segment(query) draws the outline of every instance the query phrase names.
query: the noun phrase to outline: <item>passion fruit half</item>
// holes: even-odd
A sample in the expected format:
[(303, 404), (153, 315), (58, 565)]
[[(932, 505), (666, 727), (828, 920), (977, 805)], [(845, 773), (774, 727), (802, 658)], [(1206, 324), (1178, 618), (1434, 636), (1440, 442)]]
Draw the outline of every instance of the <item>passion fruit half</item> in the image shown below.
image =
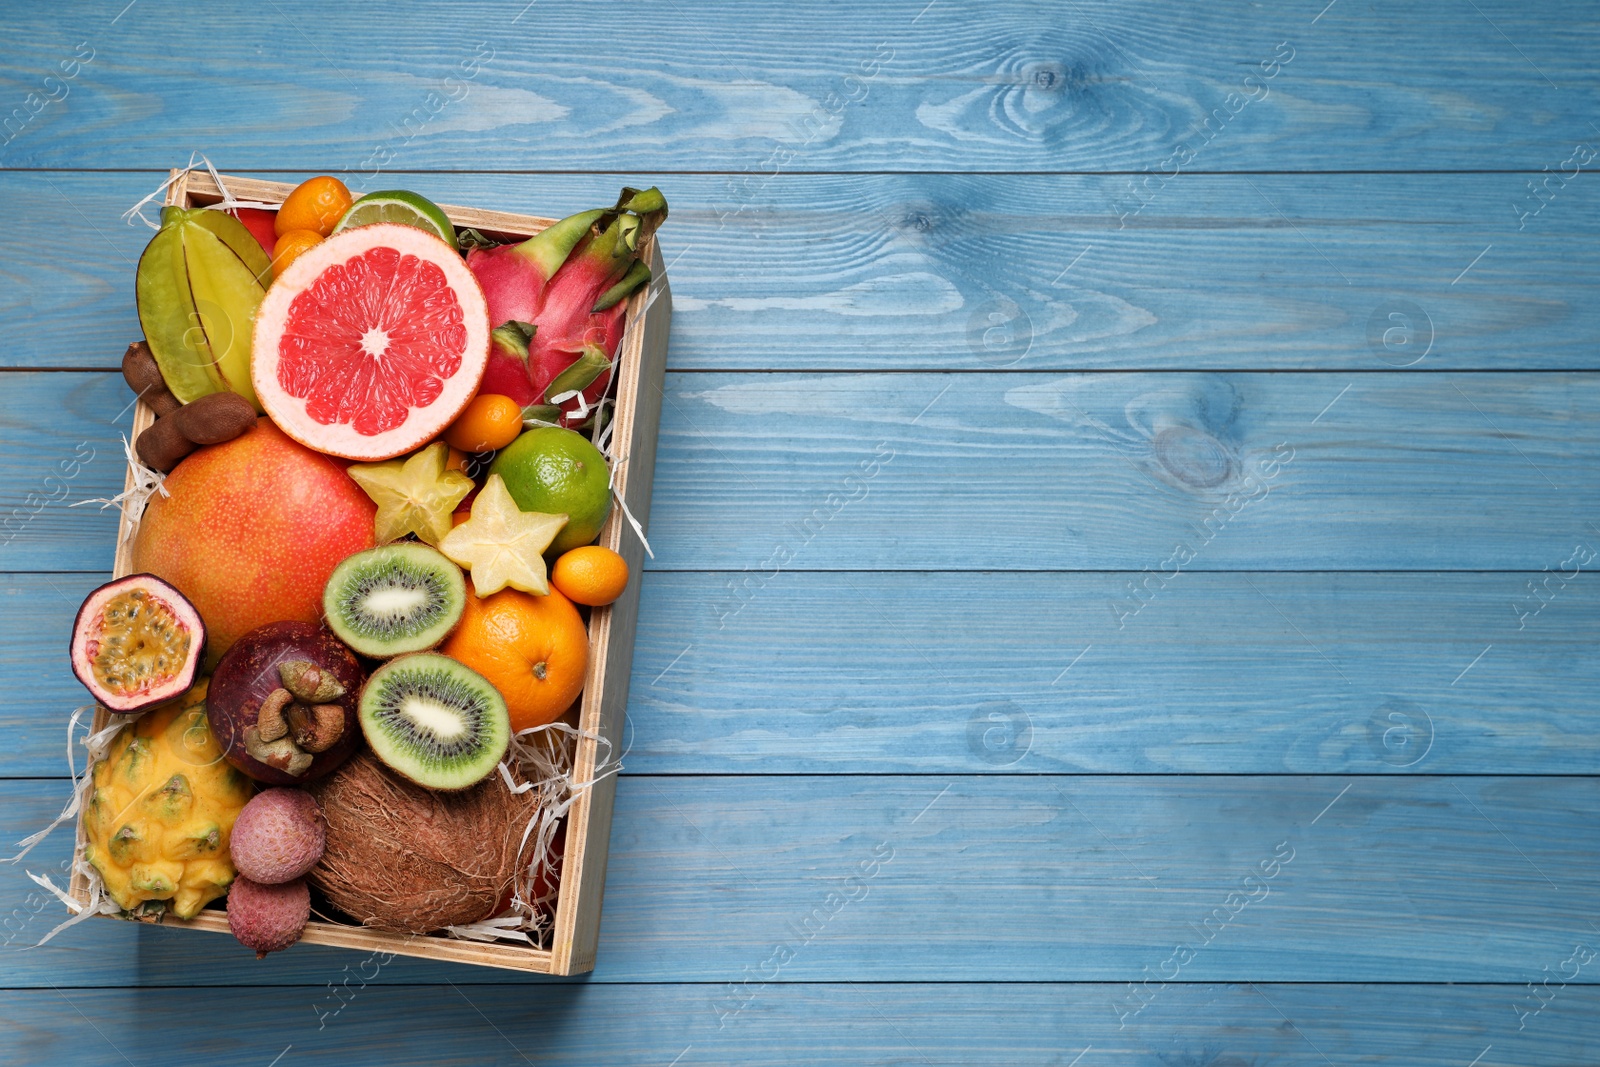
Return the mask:
[(195, 684), (206, 640), (205, 624), (195, 606), (174, 587), (151, 574), (140, 573), (115, 580), (91, 592), (81, 606), (74, 623), (70, 652), (74, 673), (100, 704), (115, 713), (132, 714), (178, 697)]

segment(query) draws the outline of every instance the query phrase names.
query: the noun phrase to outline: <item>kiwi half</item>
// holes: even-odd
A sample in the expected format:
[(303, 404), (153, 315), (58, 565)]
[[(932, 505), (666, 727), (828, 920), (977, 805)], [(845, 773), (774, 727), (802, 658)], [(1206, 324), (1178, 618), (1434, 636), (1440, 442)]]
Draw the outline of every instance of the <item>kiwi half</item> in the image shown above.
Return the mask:
[(361, 728), (374, 754), (391, 769), (422, 786), (438, 790), (459, 790), (472, 786), (493, 771), (508, 749), (511, 731), (507, 707), (501, 695), (483, 676), (448, 656), (425, 652), (404, 656), (386, 663), (372, 674), (362, 692), (359, 708)]
[(368, 657), (385, 658), (434, 648), (449, 635), (460, 619), (465, 606), (466, 588), (461, 569), (438, 551), (421, 543), (402, 542), (371, 549), (348, 557), (335, 568), (324, 590), (323, 608), (328, 627), (353, 650)]

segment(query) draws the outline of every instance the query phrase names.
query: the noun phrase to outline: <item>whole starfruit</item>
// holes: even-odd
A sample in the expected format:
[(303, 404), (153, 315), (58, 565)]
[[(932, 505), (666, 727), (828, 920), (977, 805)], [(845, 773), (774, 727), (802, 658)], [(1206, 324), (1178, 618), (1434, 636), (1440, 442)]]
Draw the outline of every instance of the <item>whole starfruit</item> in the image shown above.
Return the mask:
[(187, 209), (170, 206), (163, 209), (160, 228), (142, 253), (136, 273), (137, 308), (147, 344), (171, 393), (184, 404), (214, 392), (232, 391), (246, 398), (262, 413), (251, 382), (250, 361), (254, 317), (270, 278), (270, 262), (260, 244), (240, 221), (224, 212), (202, 208)]
[(93, 769), (93, 785), (84, 817), (85, 856), (101, 875), (109, 896), (121, 908), (142, 918), (158, 917), (166, 909), (179, 918), (193, 918), (208, 902), (223, 895), (236, 874), (228, 849), (233, 822), (254, 791), (250, 781), (227, 762), (209, 727), (205, 706), (208, 681), (203, 679), (179, 698), (146, 713), (116, 737), (106, 755)]

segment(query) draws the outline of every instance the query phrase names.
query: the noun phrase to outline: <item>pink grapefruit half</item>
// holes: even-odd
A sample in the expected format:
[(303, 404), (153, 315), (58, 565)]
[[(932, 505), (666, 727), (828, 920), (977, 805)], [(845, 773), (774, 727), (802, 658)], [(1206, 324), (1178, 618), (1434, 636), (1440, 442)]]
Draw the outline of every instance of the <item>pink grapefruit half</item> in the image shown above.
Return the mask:
[(490, 329), (487, 304), (479, 284), (458, 253), (440, 239), (414, 227), (381, 223), (345, 230), (307, 251), (272, 283), (256, 314), (252, 353), (252, 380), (267, 414), (291, 438), (320, 452), (356, 460), (382, 460), (410, 452), (438, 436), (476, 394), (488, 361)]

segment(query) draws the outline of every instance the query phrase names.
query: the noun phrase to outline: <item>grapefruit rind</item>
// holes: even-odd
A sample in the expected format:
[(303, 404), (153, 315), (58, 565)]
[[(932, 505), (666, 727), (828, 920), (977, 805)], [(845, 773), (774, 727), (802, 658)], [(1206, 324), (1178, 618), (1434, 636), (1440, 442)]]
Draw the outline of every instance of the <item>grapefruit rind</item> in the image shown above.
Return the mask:
[[(378, 223), (342, 231), (306, 252), (275, 280), (257, 312), (252, 345), (252, 380), (261, 403), (278, 427), (301, 444), (332, 456), (365, 461), (389, 459), (412, 451), (441, 434), (477, 393), (489, 358), (488, 304), (474, 275), (454, 249), (421, 229), (389, 223)], [(429, 296), (436, 302), (428, 307), (435, 315), (452, 300), (459, 310), (464, 339), (457, 345), (447, 338), (455, 329), (411, 339), (433, 349), (424, 355), (443, 365), (421, 374), (411, 353), (391, 350), (383, 326), (402, 330)], [(349, 278), (397, 263), (410, 274), (410, 284), (370, 288), (364, 301), (332, 292)], [(334, 394), (343, 389), (346, 402), (358, 379), (390, 391), (387, 410), (372, 402), (356, 411)], [(328, 315), (318, 316), (318, 301), (328, 302), (339, 294), (337, 323)], [(363, 359), (386, 360), (382, 368), (364, 374)], [(404, 401), (404, 419), (391, 426), (395, 404)], [(408, 363), (412, 377), (397, 381), (399, 361)], [(428, 267), (442, 274), (442, 286)], [(327, 336), (339, 332), (343, 341)]]

